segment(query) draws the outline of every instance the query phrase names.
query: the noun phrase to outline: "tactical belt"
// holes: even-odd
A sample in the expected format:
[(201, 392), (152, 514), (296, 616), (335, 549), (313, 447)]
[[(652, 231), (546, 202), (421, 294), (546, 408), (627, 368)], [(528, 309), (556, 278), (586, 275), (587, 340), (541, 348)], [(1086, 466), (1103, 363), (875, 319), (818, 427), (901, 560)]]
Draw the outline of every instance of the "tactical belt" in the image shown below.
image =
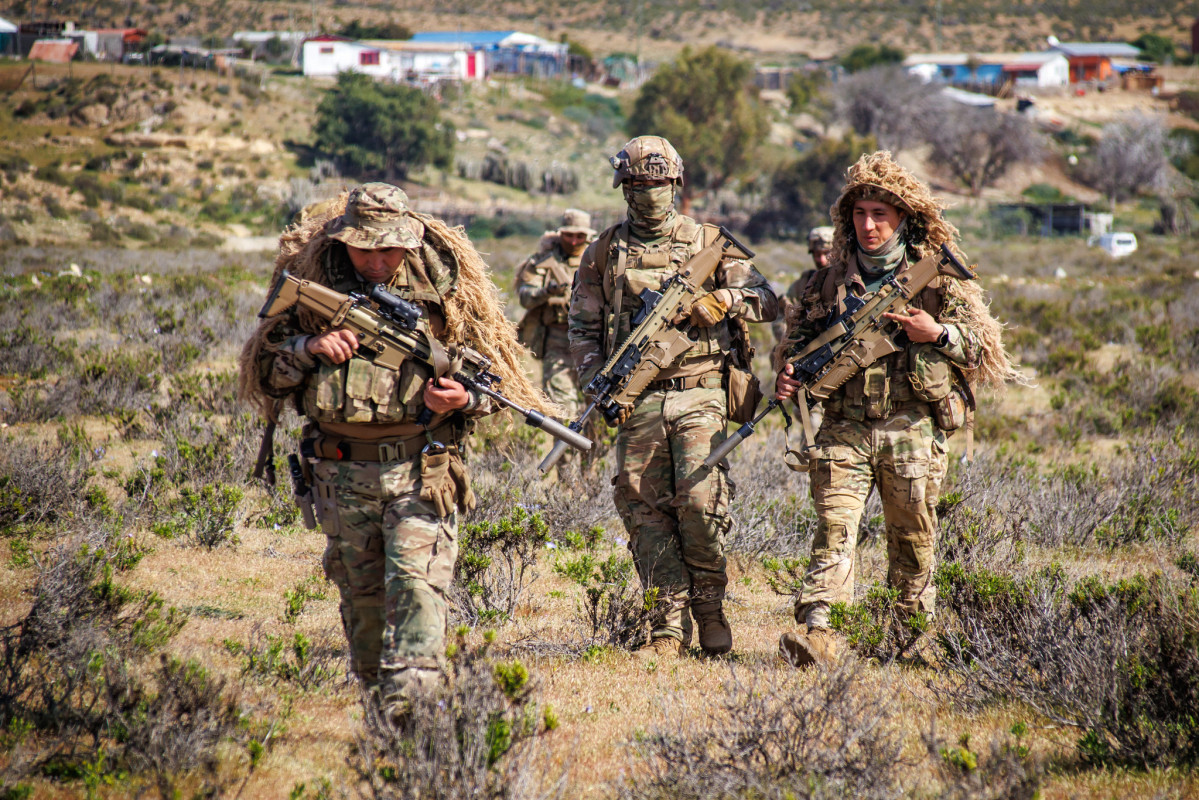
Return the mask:
[(708, 373), (703, 375), (691, 376), (684, 376), (656, 381), (649, 383), (645, 391), (682, 391), (697, 388), (720, 388), (722, 384), (722, 376), (718, 373)]
[(301, 454), (306, 458), (382, 463), (407, 460), (416, 456), (433, 441), (444, 443), (449, 450), (456, 450), (459, 433), (454, 424), (444, 424), (436, 428), (409, 438), (401, 438), (370, 441), (361, 441), (320, 435), (302, 440), (300, 444)]

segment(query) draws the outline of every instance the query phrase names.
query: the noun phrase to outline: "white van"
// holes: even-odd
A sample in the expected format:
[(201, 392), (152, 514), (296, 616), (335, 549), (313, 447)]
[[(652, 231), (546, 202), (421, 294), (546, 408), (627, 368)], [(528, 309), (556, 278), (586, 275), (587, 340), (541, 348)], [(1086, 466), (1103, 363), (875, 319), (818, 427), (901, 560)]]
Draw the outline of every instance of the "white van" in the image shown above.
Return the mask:
[(1130, 232), (1111, 232), (1100, 235), (1098, 243), (1099, 247), (1113, 257), (1121, 257), (1136, 252), (1138, 245), (1137, 240), (1134, 234)]

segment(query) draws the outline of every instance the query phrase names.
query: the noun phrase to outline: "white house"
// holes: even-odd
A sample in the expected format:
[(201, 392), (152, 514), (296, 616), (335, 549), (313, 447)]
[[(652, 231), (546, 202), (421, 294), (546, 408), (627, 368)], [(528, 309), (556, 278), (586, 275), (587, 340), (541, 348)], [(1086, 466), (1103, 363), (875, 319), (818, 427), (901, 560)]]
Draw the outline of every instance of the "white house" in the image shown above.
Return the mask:
[(366, 41), (362, 43), (391, 51), (400, 55), (405, 77), (409, 80), (432, 82), (443, 80), (483, 80), (487, 73), (486, 54), (481, 51), (472, 50), (449, 44), (389, 40), (391, 41)]
[(346, 71), (356, 71), (381, 79), (396, 81), (403, 79), (406, 73), (401, 53), (338, 36), (322, 35), (305, 40), (302, 53), (302, 71), (306, 77), (331, 77)]

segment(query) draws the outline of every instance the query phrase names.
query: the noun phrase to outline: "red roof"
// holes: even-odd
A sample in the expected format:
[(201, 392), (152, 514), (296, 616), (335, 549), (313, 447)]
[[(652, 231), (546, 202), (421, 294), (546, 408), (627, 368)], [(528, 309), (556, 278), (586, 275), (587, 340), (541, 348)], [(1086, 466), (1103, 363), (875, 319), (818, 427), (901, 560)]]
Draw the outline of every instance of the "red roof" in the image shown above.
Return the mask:
[(72, 60), (78, 50), (79, 46), (75, 41), (52, 40), (39, 40), (34, 42), (28, 55), (29, 60), (39, 60), (54, 63), (66, 63)]
[(330, 42), (353, 41), (348, 37), (332, 34), (320, 34), (320, 35), (309, 37), (304, 41)]

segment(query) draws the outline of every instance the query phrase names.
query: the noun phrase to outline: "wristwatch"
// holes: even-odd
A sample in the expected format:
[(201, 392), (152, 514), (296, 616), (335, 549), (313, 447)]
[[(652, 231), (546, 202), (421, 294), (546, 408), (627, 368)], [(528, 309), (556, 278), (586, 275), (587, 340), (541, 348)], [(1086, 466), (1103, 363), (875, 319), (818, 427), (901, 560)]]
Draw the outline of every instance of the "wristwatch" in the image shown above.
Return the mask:
[(941, 333), (935, 341), (934, 346), (940, 349), (948, 346), (950, 342), (949, 337), (949, 330), (947, 326), (943, 324)]

